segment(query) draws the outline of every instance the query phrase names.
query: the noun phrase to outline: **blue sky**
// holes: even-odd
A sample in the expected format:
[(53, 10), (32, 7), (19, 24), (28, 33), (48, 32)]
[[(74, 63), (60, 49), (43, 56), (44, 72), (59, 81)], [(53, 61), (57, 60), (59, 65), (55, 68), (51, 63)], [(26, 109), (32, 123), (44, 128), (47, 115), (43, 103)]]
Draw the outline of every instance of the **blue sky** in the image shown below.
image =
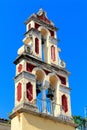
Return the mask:
[(0, 117), (3, 118), (7, 118), (9, 113), (10, 112), (11, 112), (14, 106), (14, 79), (13, 81), (15, 74), (15, 66), (13, 62), (17, 56), (17, 49), (23, 44), (22, 41), (25, 31), (25, 27), (24, 22), (32, 13), (36, 13), (39, 9), (39, 8), (43, 8), (47, 13), (48, 18), (54, 22), (55, 24), (59, 29), (57, 33), (59, 40), (60, 38), (59, 46), (62, 50), (60, 55), (63, 60), (67, 63), (67, 68), (71, 73), (70, 78), (69, 76), (70, 86), (72, 89), (71, 93), (72, 109), (72, 114), (75, 115), (79, 115), (84, 116), (84, 107), (87, 106), (87, 84), (86, 86), (87, 78), (87, 26), (87, 0), (52, 0), (54, 1), (48, 0), (2, 0), (4, 1), (0, 1), (0, 63), (0, 70), (1, 74), (0, 83)]

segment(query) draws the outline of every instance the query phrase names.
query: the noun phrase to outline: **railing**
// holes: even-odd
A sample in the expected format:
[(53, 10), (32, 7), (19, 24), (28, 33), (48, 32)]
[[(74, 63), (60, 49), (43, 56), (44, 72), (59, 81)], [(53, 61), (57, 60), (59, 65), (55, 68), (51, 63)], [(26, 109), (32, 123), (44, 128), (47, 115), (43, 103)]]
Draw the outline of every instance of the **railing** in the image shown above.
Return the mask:
[[(66, 114), (63, 113), (63, 109), (62, 109), (62, 106), (60, 104), (56, 104), (55, 102), (51, 101), (50, 99), (42, 100), (43, 99), (37, 98), (36, 103), (38, 110), (39, 113), (45, 113), (46, 114), (54, 117), (57, 117), (58, 119), (61, 119), (62, 121), (68, 121), (68, 122), (72, 122), (73, 123), (73, 118), (69, 116), (67, 116)], [(56, 115), (55, 115), (56, 110), (59, 110), (57, 111), (58, 112), (58, 114), (56, 113)], [(56, 109), (56, 110), (55, 109)], [(59, 112), (58, 111), (59, 111)]]
[(48, 98), (44, 99), (38, 98), (36, 100), (36, 105), (38, 109), (38, 112), (45, 113), (49, 114), (54, 115), (54, 112), (55, 108), (58, 108), (58, 112), (59, 110), (61, 115), (63, 114), (63, 110), (62, 105), (56, 103)]
[(45, 113), (52, 115), (53, 115), (53, 105), (52, 101), (48, 99), (44, 100), (43, 100), (39, 98), (37, 98), (36, 103), (38, 108), (38, 112)]

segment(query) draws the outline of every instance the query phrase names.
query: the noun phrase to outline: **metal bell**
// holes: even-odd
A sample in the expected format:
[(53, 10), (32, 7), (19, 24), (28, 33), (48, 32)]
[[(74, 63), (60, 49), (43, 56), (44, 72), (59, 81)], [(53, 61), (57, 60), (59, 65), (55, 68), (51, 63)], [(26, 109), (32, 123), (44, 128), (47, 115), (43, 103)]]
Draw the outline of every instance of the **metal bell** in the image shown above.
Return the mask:
[(37, 82), (36, 83), (36, 91), (37, 97), (40, 92), (41, 92), (40, 87), (41, 87), (41, 83)]
[(54, 94), (53, 95), (53, 91), (50, 87), (48, 90), (47, 97), (51, 99), (52, 100), (53, 100)]

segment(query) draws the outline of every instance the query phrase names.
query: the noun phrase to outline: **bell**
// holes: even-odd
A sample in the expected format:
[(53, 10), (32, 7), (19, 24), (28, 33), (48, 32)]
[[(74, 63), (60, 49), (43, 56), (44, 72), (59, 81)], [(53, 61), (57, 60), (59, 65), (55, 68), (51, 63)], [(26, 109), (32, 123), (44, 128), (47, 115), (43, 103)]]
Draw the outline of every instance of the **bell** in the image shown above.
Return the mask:
[(41, 84), (37, 82), (36, 85), (36, 91), (37, 97), (38, 95), (41, 91), (40, 89), (41, 85)]
[(42, 46), (46, 41), (46, 39), (43, 35), (42, 38)]
[(37, 88), (36, 87), (36, 91), (37, 97), (38, 95), (41, 91)]
[(54, 97), (52, 89), (49, 88), (48, 90), (47, 97), (51, 99), (52, 100), (53, 100), (53, 96)]

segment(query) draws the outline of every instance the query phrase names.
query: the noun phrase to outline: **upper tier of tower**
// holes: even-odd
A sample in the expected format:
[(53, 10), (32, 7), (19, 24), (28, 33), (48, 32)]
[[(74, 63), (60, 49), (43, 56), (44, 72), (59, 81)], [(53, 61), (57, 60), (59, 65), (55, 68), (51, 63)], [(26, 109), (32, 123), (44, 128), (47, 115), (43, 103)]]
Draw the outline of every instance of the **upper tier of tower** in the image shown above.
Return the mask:
[[(18, 56), (14, 62), (16, 66), (16, 75), (14, 79), (15, 79), (15, 105), (14, 112), (21, 108), (25, 109), (26, 110), (32, 110), (37, 112), (48, 113), (52, 115), (50, 116), (58, 117), (62, 119), (62, 116), (67, 119), (67, 116), (71, 123), (72, 121), (71, 115), (70, 94), (70, 89), (68, 79), (69, 73), (66, 69), (65, 66), (65, 62), (64, 62), (60, 59), (59, 54), (58, 42), (56, 34), (57, 29), (51, 21), (47, 18), (46, 13), (46, 12), (41, 9), (40, 9), (38, 13), (33, 15), (27, 19), (25, 23), (26, 27), (25, 38), (23, 39), (24, 45), (18, 49)], [(48, 102), (50, 103), (48, 106)]]
[[(32, 21), (36, 22), (35, 25), (35, 26), (30, 26), (34, 28), (35, 27), (37, 30), (38, 28), (38, 27), (42, 25), (47, 28), (48, 28), (49, 32), (50, 31), (51, 35), (52, 36), (55, 36), (53, 35), (54, 33), (54, 32), (58, 30), (54, 25), (54, 23), (50, 20), (48, 18), (45, 11), (42, 9), (40, 9), (37, 14), (34, 14), (29, 17), (25, 22), (26, 26), (27, 25)], [(53, 32), (51, 32), (52, 30), (53, 30)], [(38, 26), (37, 24), (38, 22)], [(27, 29), (29, 29), (28, 27)], [(53, 29), (51, 30), (49, 29)]]
[(57, 67), (65, 68), (65, 62), (60, 59), (59, 55), (60, 49), (58, 47), (58, 41), (56, 33), (57, 29), (58, 30), (54, 25), (54, 23), (47, 18), (46, 12), (41, 9), (36, 13), (38, 14), (34, 14), (29, 17), (25, 22), (26, 28), (25, 38), (23, 40), (24, 44), (20, 49), (19, 47), (18, 54), (19, 55), (20, 55), (24, 53), (25, 52), (30, 55), (37, 59), (38, 59), (46, 63), (51, 64), (59, 66)]

